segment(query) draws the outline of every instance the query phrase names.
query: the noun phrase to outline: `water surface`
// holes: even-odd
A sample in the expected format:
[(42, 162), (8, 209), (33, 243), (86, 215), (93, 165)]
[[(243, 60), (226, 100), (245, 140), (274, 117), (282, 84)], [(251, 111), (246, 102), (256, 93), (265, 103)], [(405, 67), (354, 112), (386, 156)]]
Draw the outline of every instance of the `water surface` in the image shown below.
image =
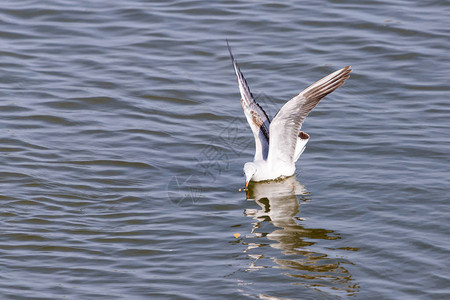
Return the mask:
[[(450, 137), (449, 132), (449, 4), (445, 1), (311, 1), (274, 3), (267, 1), (107, 1), (37, 1), (3, 2), (0, 9), (0, 226), (0, 294), (2, 299), (389, 299), (444, 299), (450, 296), (448, 202)], [(243, 186), (242, 165), (253, 158), (253, 138), (240, 107), (238, 90), (226, 47), (227, 38), (255, 96), (271, 117), (286, 101), (316, 80), (348, 64), (355, 70), (345, 85), (324, 99), (307, 119), (302, 129), (312, 136), (298, 164), (297, 175), (286, 181), (251, 185), (249, 196), (237, 190)]]

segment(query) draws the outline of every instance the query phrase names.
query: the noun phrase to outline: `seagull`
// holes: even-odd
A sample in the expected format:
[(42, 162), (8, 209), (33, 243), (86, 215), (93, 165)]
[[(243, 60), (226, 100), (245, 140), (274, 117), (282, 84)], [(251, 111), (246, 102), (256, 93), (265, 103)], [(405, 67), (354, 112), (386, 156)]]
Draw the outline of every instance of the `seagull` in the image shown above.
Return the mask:
[(244, 168), (246, 190), (250, 181), (256, 182), (286, 178), (293, 175), (296, 169), (295, 164), (303, 152), (310, 137), (307, 133), (300, 131), (303, 122), (313, 108), (317, 105), (319, 101), (342, 85), (350, 77), (351, 67), (347, 66), (326, 76), (308, 87), (290, 100), (283, 106), (271, 121), (261, 106), (256, 102), (240, 69), (234, 57), (227, 40), (228, 48), (236, 76), (241, 97), (241, 105), (254, 136), (255, 142), (255, 150), (254, 161), (245, 163)]

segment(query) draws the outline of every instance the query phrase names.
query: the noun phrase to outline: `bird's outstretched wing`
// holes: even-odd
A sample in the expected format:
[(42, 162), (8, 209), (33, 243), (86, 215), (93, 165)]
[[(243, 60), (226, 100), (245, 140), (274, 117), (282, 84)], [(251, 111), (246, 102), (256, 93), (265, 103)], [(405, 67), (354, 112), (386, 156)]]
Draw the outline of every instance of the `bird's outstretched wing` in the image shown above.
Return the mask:
[(296, 161), (294, 157), (298, 135), (303, 122), (313, 108), (317, 105), (319, 101), (342, 85), (349, 76), (351, 69), (347, 66), (321, 79), (304, 90), (285, 104), (274, 118), (270, 126), (270, 144), (269, 149), (268, 162), (275, 166), (280, 163), (290, 164)]
[(236, 75), (241, 96), (241, 104), (248, 122), (255, 138), (255, 160), (266, 160), (268, 156), (269, 146), (269, 133), (270, 121), (267, 115), (260, 105), (254, 100), (252, 93), (251, 93), (243, 74), (234, 58), (227, 40), (227, 45)]

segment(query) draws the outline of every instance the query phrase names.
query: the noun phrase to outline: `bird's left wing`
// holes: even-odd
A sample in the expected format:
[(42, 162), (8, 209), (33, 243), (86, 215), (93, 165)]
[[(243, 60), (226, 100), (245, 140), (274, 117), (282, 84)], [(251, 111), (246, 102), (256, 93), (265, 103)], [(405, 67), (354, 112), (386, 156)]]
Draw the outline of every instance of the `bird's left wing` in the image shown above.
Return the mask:
[(241, 72), (239, 67), (232, 54), (231, 49), (227, 40), (227, 45), (236, 75), (241, 96), (241, 104), (245, 115), (253, 133), (255, 141), (255, 160), (266, 160), (268, 155), (269, 147), (269, 133), (270, 121), (267, 115), (260, 105), (255, 101), (242, 72)]

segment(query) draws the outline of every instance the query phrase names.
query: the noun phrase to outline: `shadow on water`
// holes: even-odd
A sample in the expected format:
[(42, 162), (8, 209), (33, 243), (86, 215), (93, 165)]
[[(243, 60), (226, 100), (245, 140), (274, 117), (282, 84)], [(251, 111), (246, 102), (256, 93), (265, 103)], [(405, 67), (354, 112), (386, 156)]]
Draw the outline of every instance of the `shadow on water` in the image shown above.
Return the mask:
[[(303, 219), (297, 216), (300, 210), (299, 198), (301, 202), (311, 201), (310, 196), (305, 187), (297, 179), (295, 175), (282, 181), (276, 181), (250, 184), (246, 200), (255, 201), (261, 209), (245, 209), (245, 215), (254, 219), (251, 242), (242, 241), (247, 247), (244, 251), (251, 262), (245, 271), (249, 272), (267, 269), (282, 269), (281, 274), (289, 277), (289, 282), (293, 285), (301, 285), (327, 294), (354, 295), (359, 291), (359, 286), (344, 265), (353, 265), (350, 261), (332, 252), (334, 247), (329, 247), (329, 243), (340, 238), (333, 230), (318, 228), (305, 228)], [(355, 252), (359, 249), (347, 247)]]

